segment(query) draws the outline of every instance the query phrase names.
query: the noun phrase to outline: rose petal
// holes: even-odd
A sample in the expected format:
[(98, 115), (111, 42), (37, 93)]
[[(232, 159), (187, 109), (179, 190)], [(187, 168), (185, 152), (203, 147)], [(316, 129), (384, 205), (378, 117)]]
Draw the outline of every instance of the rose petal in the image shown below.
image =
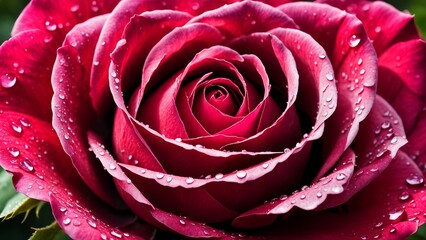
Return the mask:
[(88, 139), (94, 152), (104, 167), (113, 178), (121, 195), (133, 212), (149, 223), (157, 227), (165, 230), (172, 231), (185, 236), (197, 238), (202, 237), (219, 237), (227, 234), (223, 232), (219, 232), (213, 228), (185, 218), (177, 216), (171, 213), (167, 213), (159, 209), (154, 207), (136, 187), (123, 171), (121, 167), (105, 149), (98, 136), (93, 133), (89, 133)]
[[(322, 167), (316, 178), (323, 176), (336, 163), (339, 156), (351, 143), (355, 137), (359, 127), (359, 123), (367, 116), (373, 104), (375, 93), (377, 77), (377, 58), (373, 47), (368, 39), (361, 22), (354, 16), (323, 4), (291, 3), (280, 6), (279, 8), (294, 19), (296, 23), (300, 26), (301, 30), (308, 33), (323, 46), (332, 63), (335, 70), (335, 77), (337, 80), (338, 99), (342, 99), (337, 102), (338, 112), (331, 117), (329, 126), (333, 128), (339, 127), (338, 131), (330, 130), (324, 131), (327, 142), (333, 142), (337, 144), (325, 144), (326, 148), (323, 155), (326, 158)], [(331, 106), (327, 103), (327, 99), (335, 99), (325, 97), (323, 107)], [(327, 29), (325, 34), (319, 29)], [(329, 39), (335, 39), (335, 41), (329, 41)], [(339, 145), (339, 149), (334, 147)]]
[[(63, 151), (56, 134), (49, 123), (31, 116), (14, 112), (5, 112), (0, 115), (2, 123), (13, 122), (13, 125), (1, 124), (0, 133), (2, 145), (0, 149), (0, 165), (13, 174), (13, 181), (16, 189), (29, 197), (45, 201), (50, 201), (54, 212), (60, 226), (71, 236), (87, 236), (93, 234), (99, 236), (99, 228), (107, 229), (107, 231), (126, 226), (134, 221), (134, 216), (114, 210), (106, 205), (91, 192), (83, 182), (72, 164), (69, 157)], [(65, 214), (69, 209), (68, 216), (59, 216), (58, 213)], [(75, 214), (70, 214), (78, 209)], [(58, 200), (62, 203), (58, 206)]]
[[(50, 101), (52, 94), (52, 89), (50, 85), (51, 66), (53, 65), (56, 51), (56, 43), (50, 34), (37, 30), (31, 30), (16, 35), (12, 38), (1, 45), (0, 50), (0, 88), (0, 95), (2, 110), (8, 110), (23, 112), (47, 120), (51, 118)], [(34, 104), (37, 108), (33, 108)]]
[(357, 1), (351, 0), (347, 1), (331, 0), (320, 0), (317, 2), (323, 2), (347, 11), (356, 15), (356, 17), (362, 21), (369, 38), (371, 39), (376, 50), (379, 55), (393, 45), (397, 43), (421, 38), (420, 37), (413, 16), (397, 9), (390, 4), (380, 1), (368, 2), (370, 1)]
[[(412, 186), (407, 183), (407, 179), (413, 176), (421, 176), (421, 173), (412, 161), (403, 154), (398, 153), (397, 157), (381, 175), (358, 194), (351, 199), (348, 203), (339, 208), (333, 209), (333, 211), (307, 212), (301, 212), (276, 224), (275, 227), (266, 231), (259, 231), (259, 236), (265, 236), (269, 239), (298, 239), (302, 238), (307, 239), (328, 239), (335, 238), (337, 228), (342, 239), (358, 239), (363, 238), (370, 239), (374, 238), (391, 239), (404, 239), (416, 232), (418, 226), (422, 224), (425, 220), (421, 215), (425, 212), (424, 197), (421, 190), (425, 185)], [(402, 217), (394, 219), (397, 214), (402, 214)]]
[(328, 195), (332, 195), (339, 194), (343, 191), (345, 183), (351, 178), (354, 169), (355, 155), (352, 150), (347, 150), (342, 156), (337, 167), (331, 174), (308, 187), (304, 187), (299, 191), (289, 196), (284, 194), (262, 205), (242, 214), (236, 218), (232, 223), (234, 227), (246, 229), (254, 228), (268, 225), (272, 223), (277, 219), (279, 214), (288, 214), (295, 207), (305, 210), (311, 210), (315, 209), (328, 198)]
[(21, 14), (15, 23), (12, 33), (14, 35), (29, 30), (38, 29), (52, 34), (53, 38), (57, 40), (57, 43), (61, 43), (65, 36), (75, 25), (93, 17), (110, 12), (116, 5), (119, 1), (118, 0), (92, 1), (86, 1), (82, 0), (70, 2), (62, 0), (57, 1), (35, 0), (30, 2)]
[[(87, 129), (93, 127), (95, 118), (91, 106), (87, 104), (90, 100), (89, 95), (89, 71), (92, 61), (91, 59), (92, 53), (89, 49), (94, 49), (95, 44), (106, 18), (105, 14), (104, 16), (93, 18), (80, 25), (78, 25), (68, 34), (63, 47), (58, 49), (57, 58), (53, 68), (52, 83), (54, 91), (54, 95), (52, 100), (53, 120), (53, 126), (57, 132), (60, 140), (65, 151), (71, 158), (76, 168), (88, 186), (99, 196), (105, 201), (114, 206), (120, 207), (122, 203), (118, 196), (117, 192), (111, 191), (113, 183), (103, 171), (100, 165), (93, 160), (93, 155), (87, 151), (88, 147), (87, 141), (85, 138)], [(97, 127), (106, 123), (100, 121)], [(85, 33), (83, 36), (81, 32)]]
[(365, 120), (361, 123), (358, 135), (351, 146), (354, 150), (358, 158), (356, 162), (357, 166), (355, 170), (354, 177), (350, 179), (343, 193), (339, 195), (333, 196), (326, 201), (320, 208), (327, 208), (336, 206), (348, 200), (354, 195), (368, 185), (372, 181), (379, 176), (380, 173), (384, 171), (396, 155), (398, 150), (407, 142), (402, 124), (399, 124), (400, 118), (387, 102), (378, 96), (372, 110)]

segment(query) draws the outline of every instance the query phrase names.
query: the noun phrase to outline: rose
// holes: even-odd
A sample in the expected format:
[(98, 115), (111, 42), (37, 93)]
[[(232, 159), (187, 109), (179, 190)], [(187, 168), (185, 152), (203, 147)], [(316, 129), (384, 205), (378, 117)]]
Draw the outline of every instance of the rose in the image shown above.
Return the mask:
[(304, 239), (371, 238), (398, 239), (410, 235), (425, 221), (423, 172), (424, 167), (425, 93), (425, 42), (420, 40), (411, 17), (382, 2), (326, 1), (355, 15), (321, 3), (245, 2), (209, 1), (198, 2), (160, 1), (133, 1), (51, 2), (38, 0), (31, 2), (16, 22), (12, 38), (0, 47), (1, 105), (2, 132), (1, 165), (13, 175), (16, 189), (31, 197), (50, 202), (54, 215), (62, 229), (74, 239), (135, 238), (171, 238), (173, 234), (195, 238), (287, 238)]

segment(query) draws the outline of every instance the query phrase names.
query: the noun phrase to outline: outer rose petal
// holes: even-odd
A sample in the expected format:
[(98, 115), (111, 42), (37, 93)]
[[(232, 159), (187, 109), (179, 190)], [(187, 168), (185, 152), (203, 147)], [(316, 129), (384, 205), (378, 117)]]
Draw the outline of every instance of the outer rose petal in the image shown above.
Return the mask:
[[(54, 214), (62, 228), (72, 237), (86, 236), (83, 239), (91, 239), (90, 236), (97, 236), (92, 239), (98, 239), (101, 233), (115, 231), (122, 233), (118, 228), (126, 227), (135, 221), (134, 215), (117, 211), (107, 206), (90, 191), (75, 170), (68, 156), (64, 153), (57, 137), (50, 124), (34, 117), (14, 112), (3, 112), (0, 116), (1, 123), (15, 122), (15, 125), (4, 124), (0, 125), (1, 146), (0, 151), (0, 165), (13, 174), (13, 181), (17, 190), (32, 198), (51, 202)], [(152, 228), (143, 227), (152, 233)]]
[[(16, 35), (8, 41), (4, 42), (0, 48), (0, 103), (2, 110), (9, 109), (13, 111), (22, 112), (47, 120), (51, 119), (51, 112), (49, 108), (52, 93), (52, 89), (50, 84), (51, 68), (54, 62), (57, 42), (53, 40), (51, 34), (38, 30), (30, 30)], [(36, 104), (37, 108), (32, 107)]]
[(72, 1), (60, 0), (32, 0), (19, 17), (15, 23), (12, 35), (15, 35), (21, 32), (34, 29), (40, 29), (40, 30), (52, 33), (53, 37), (60, 43), (73, 26), (95, 16), (107, 13), (111, 11), (120, 0), (87, 1), (83, 0)]
[(86, 137), (88, 128), (95, 127), (102, 128), (105, 123), (100, 121), (95, 125), (96, 118), (90, 105), (86, 104), (90, 102), (89, 93), (89, 72), (92, 62), (92, 55), (96, 41), (107, 16), (105, 15), (98, 17), (92, 18), (84, 23), (76, 26), (67, 36), (64, 46), (58, 49), (57, 58), (53, 68), (52, 83), (54, 94), (52, 101), (52, 109), (54, 113), (53, 120), (53, 126), (57, 132), (60, 140), (64, 149), (71, 158), (75, 167), (86, 183), (97, 195), (110, 204), (117, 207), (124, 207), (116, 191), (113, 190), (113, 183), (106, 173), (102, 169), (101, 165), (95, 161), (93, 155), (87, 151), (88, 147)]
[(407, 184), (407, 179), (413, 176), (421, 176), (422, 174), (413, 162), (403, 154), (399, 153), (395, 159), (389, 166), (377, 179), (372, 182), (362, 191), (341, 207), (331, 211), (309, 212), (299, 212), (275, 225), (271, 229), (259, 230), (259, 236), (264, 236), (270, 239), (317, 239), (321, 240), (336, 239), (361, 239), (359, 238), (372, 239), (379, 238), (396, 240), (405, 238), (416, 232), (418, 226), (426, 220), (423, 216), (426, 210), (423, 194), (421, 190), (423, 185), (416, 186)]

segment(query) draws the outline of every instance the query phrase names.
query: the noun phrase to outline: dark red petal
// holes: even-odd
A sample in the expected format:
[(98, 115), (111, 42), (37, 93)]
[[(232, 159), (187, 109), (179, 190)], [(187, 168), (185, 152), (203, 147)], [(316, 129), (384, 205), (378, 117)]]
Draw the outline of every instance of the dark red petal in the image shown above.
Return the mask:
[(320, 0), (317, 2), (323, 2), (347, 11), (353, 14), (362, 21), (367, 33), (379, 55), (390, 47), (396, 43), (420, 38), (413, 16), (403, 11), (399, 10), (387, 3), (380, 1), (373, 1), (375, 2), (352, 0), (345, 1), (335, 0)]
[[(80, 25), (78, 25), (68, 34), (63, 47), (58, 50), (56, 62), (53, 68), (52, 79), (54, 94), (52, 101), (53, 119), (53, 126), (58, 134), (60, 140), (65, 151), (71, 158), (76, 168), (83, 179), (90, 188), (99, 196), (113, 206), (120, 206), (122, 202), (119, 198), (118, 194), (112, 188), (113, 183), (109, 177), (102, 169), (99, 163), (94, 161), (94, 157), (88, 150), (88, 146), (86, 138), (88, 128), (94, 127), (96, 118), (90, 105), (89, 88), (89, 70), (91, 65), (94, 48), (101, 29), (107, 16), (93, 18)], [(105, 123), (99, 122), (97, 127)], [(81, 32), (85, 32), (82, 36)]]
[(52, 34), (53, 38), (57, 40), (58, 43), (61, 43), (67, 33), (77, 24), (93, 17), (107, 13), (108, 13), (115, 7), (119, 0), (89, 1), (81, 0), (73, 1), (73, 2), (62, 0), (53, 1), (45, 0), (32, 0), (21, 14), (15, 23), (12, 35), (29, 30), (38, 29)]
[(122, 110), (118, 109), (115, 115), (114, 121), (113, 132), (113, 146), (115, 155), (118, 161), (124, 163), (132, 164), (136, 166), (141, 166), (151, 170), (165, 173), (165, 171), (154, 154), (152, 152), (147, 144), (137, 131), (132, 122)]
[(386, 50), (379, 58), (379, 78), (378, 93), (388, 101), (397, 111), (400, 115), (407, 132), (415, 131), (414, 126), (419, 113), (423, 107), (423, 103), (426, 95), (426, 68), (423, 66), (426, 61), (426, 42), (422, 40), (418, 39), (410, 41), (398, 43)]
[(226, 36), (231, 38), (249, 34), (255, 32), (264, 32), (279, 27), (285, 27), (296, 28), (296, 26), (291, 18), (274, 8), (261, 2), (249, 1), (244, 1), (225, 6), (211, 11), (206, 12), (199, 16), (192, 19), (189, 23), (205, 23), (215, 27), (221, 31)]
[(345, 190), (342, 194), (333, 196), (326, 201), (320, 208), (327, 208), (336, 206), (346, 201), (367, 186), (372, 181), (379, 176), (380, 173), (384, 171), (396, 155), (398, 150), (407, 142), (402, 124), (400, 124), (400, 119), (396, 112), (392, 109), (390, 105), (380, 97), (377, 97), (374, 105), (370, 113), (367, 117), (360, 125), (359, 131), (356, 138), (351, 146), (357, 155), (357, 166), (353, 176), (345, 187)]
[[(337, 161), (340, 155), (351, 143), (355, 137), (359, 127), (359, 124), (369, 113), (374, 101), (377, 78), (377, 59), (375, 51), (368, 38), (364, 30), (361, 22), (354, 16), (324, 4), (296, 3), (291, 3), (278, 7), (283, 11), (293, 18), (303, 31), (308, 33), (325, 48), (335, 70), (335, 77), (337, 81), (337, 91), (339, 94), (338, 98), (346, 98), (341, 100), (337, 101), (338, 114), (333, 114), (330, 127), (334, 129), (338, 127), (338, 131), (330, 130), (326, 130), (323, 138), (330, 142), (334, 142), (337, 144), (325, 144), (324, 154), (323, 155), (326, 159), (324, 164), (317, 177), (323, 176)], [(324, 102), (324, 107), (329, 106), (326, 97)], [(339, 148), (334, 148), (334, 146), (339, 146)]]
[(265, 236), (269, 239), (332, 239), (336, 238), (336, 230), (338, 231), (339, 239), (376, 239), (376, 238), (397, 240), (404, 239), (416, 232), (418, 226), (424, 223), (425, 219), (423, 215), (426, 212), (424, 200), (424, 183), (417, 186), (409, 185), (406, 179), (410, 179), (414, 176), (421, 176), (422, 174), (413, 162), (402, 153), (398, 153), (397, 157), (381, 175), (374, 181), (369, 184), (365, 189), (355, 196), (346, 204), (331, 211), (309, 212), (301, 212), (284, 220), (276, 225), (275, 229), (268, 229), (268, 231), (260, 231), (259, 235)]
[(311, 210), (315, 209), (329, 197), (329, 195), (341, 194), (344, 188), (345, 183), (351, 178), (354, 169), (355, 161), (355, 155), (352, 150), (347, 150), (342, 156), (336, 169), (329, 175), (321, 179), (309, 187), (305, 187), (290, 196), (283, 195), (249, 211), (242, 214), (235, 219), (232, 223), (234, 227), (246, 229), (259, 227), (268, 225), (274, 222), (278, 218), (279, 214), (288, 214), (295, 207), (305, 210)]
[(154, 207), (136, 187), (123, 171), (120, 166), (113, 158), (104, 147), (99, 138), (94, 134), (90, 132), (88, 139), (94, 152), (104, 167), (113, 178), (120, 193), (124, 200), (134, 213), (146, 221), (155, 226), (162, 229), (175, 232), (181, 235), (197, 238), (204, 237), (220, 237), (226, 235), (226, 233), (217, 231), (217, 230), (204, 224), (199, 223), (186, 218), (177, 216), (171, 213), (168, 213)]
[[(138, 14), (155, 10), (168, 9), (188, 12), (195, 15), (202, 13), (210, 9), (214, 9), (228, 3), (235, 2), (232, 0), (226, 0), (208, 1), (210, 0), (196, 1), (164, 0), (165, 1), (151, 0), (143, 0), (139, 1), (129, 0), (123, 0), (115, 7), (104, 28), (99, 39), (99, 43), (96, 49), (95, 55), (95, 59), (109, 59), (110, 54), (116, 46), (116, 44), (122, 36), (122, 31), (132, 17)], [(112, 104), (113, 103), (111, 95), (108, 91), (108, 82), (104, 80), (108, 79), (109, 62), (105, 61), (99, 61), (99, 66), (92, 68), (91, 87), (91, 95), (93, 99), (93, 104), (96, 111), (97, 112), (105, 113)]]
[(0, 133), (2, 145), (0, 149), (0, 165), (13, 175), (13, 179), (16, 189), (29, 197), (45, 201), (51, 202), (54, 214), (60, 226), (71, 236), (86, 236), (94, 234), (99, 237), (99, 230), (111, 231), (116, 228), (126, 226), (134, 221), (135, 217), (126, 213), (116, 211), (106, 205), (91, 192), (83, 182), (68, 157), (63, 150), (51, 124), (28, 115), (14, 112), (3, 112), (0, 116), (1, 122), (10, 124), (1, 124)]
[(51, 70), (56, 54), (56, 46), (57, 44), (50, 34), (37, 30), (32, 30), (15, 35), (13, 38), (3, 43), (0, 48), (0, 100), (2, 110), (10, 109), (14, 111), (26, 113), (47, 120), (51, 119), (50, 101), (53, 93), (50, 82)]

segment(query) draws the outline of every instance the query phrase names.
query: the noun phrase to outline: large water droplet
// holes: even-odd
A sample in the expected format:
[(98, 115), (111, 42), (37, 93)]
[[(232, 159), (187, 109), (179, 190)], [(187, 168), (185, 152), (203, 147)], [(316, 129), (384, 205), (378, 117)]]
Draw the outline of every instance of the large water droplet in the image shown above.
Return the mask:
[(194, 178), (190, 177), (189, 177), (184, 181), (188, 184), (191, 184), (195, 181)]
[(236, 176), (241, 179), (246, 177), (247, 175), (248, 174), (244, 171), (237, 171)]
[(408, 200), (410, 197), (411, 196), (409, 192), (405, 191), (403, 191), (398, 197), (399, 200), (404, 201)]
[(422, 177), (418, 175), (412, 175), (406, 178), (406, 183), (412, 186), (417, 186), (422, 185), (424, 181), (423, 177)]
[(346, 177), (347, 176), (343, 173), (339, 173), (336, 177), (337, 180), (340, 181), (345, 179)]
[(55, 31), (57, 29), (57, 25), (55, 21), (52, 19), (47, 19), (45, 22), (45, 28), (49, 31)]
[(12, 121), (10, 124), (11, 128), (14, 132), (18, 134), (22, 134), (23, 130), (21, 126), (16, 123)]
[(362, 39), (358, 36), (354, 34), (355, 35), (353, 35), (349, 38), (348, 43), (350, 47), (354, 47), (358, 46), (361, 40)]
[(34, 171), (34, 167), (31, 161), (27, 159), (25, 159), (19, 162), (19, 164), (20, 168), (27, 172), (31, 172)]
[(31, 125), (30, 121), (26, 118), (20, 118), (19, 120), (22, 126), (27, 127), (27, 128), (31, 126)]
[(396, 222), (399, 222), (403, 218), (405, 214), (405, 210), (401, 209), (399, 210), (393, 210), (389, 212), (389, 220)]
[(122, 234), (115, 231), (111, 231), (110, 234), (113, 236), (121, 239), (123, 235)]
[(218, 180), (223, 178), (225, 176), (221, 173), (219, 173), (215, 175), (215, 179), (217, 179)]
[(15, 157), (15, 158), (19, 156), (20, 154), (20, 153), (19, 149), (18, 149), (14, 147), (9, 147), (11, 148), (8, 148), (9, 153), (13, 156), (11, 157)]
[(0, 77), (0, 82), (2, 87), (5, 88), (11, 88), (15, 85), (17, 80), (15, 75), (8, 73), (6, 73)]
[(71, 219), (70, 218), (66, 218), (63, 220), (63, 224), (65, 225), (69, 225), (71, 223)]
[(90, 226), (94, 228), (98, 227), (97, 226), (96, 222), (94, 220), (90, 219), (88, 219), (87, 222), (89, 225)]

